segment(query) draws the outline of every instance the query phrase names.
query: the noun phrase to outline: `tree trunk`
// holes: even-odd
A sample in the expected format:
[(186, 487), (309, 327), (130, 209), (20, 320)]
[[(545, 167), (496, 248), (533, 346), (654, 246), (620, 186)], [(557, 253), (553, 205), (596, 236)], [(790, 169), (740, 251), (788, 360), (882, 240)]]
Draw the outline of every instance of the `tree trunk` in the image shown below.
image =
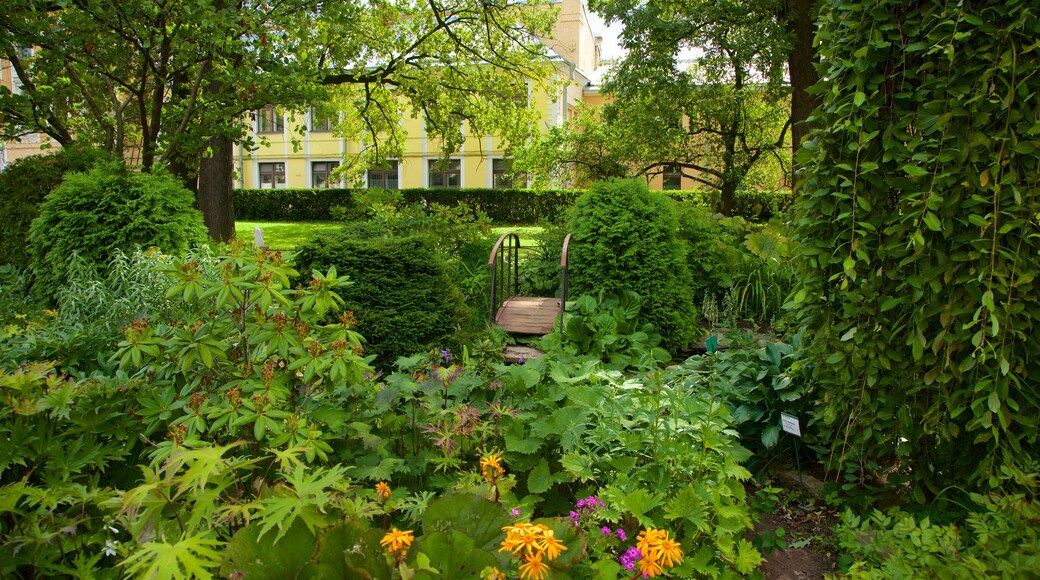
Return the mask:
[(738, 183), (730, 183), (724, 182), (720, 189), (720, 213), (724, 216), (728, 217), (732, 215), (735, 199), (735, 193), (738, 187)]
[(233, 203), (233, 163), (232, 140), (220, 137), (212, 137), (207, 144), (210, 155), (203, 155), (199, 164), (199, 172), (197, 198), (210, 238), (220, 242), (227, 242), (235, 237), (235, 223)]
[[(817, 98), (806, 91), (820, 79), (813, 65), (818, 59), (813, 40), (815, 35), (814, 0), (786, 0), (786, 20), (787, 30), (792, 34), (793, 44), (788, 55), (788, 64), (792, 90), (792, 154), (797, 154), (802, 140), (810, 128), (805, 122), (817, 105)], [(794, 170), (798, 169), (798, 163), (794, 160)]]

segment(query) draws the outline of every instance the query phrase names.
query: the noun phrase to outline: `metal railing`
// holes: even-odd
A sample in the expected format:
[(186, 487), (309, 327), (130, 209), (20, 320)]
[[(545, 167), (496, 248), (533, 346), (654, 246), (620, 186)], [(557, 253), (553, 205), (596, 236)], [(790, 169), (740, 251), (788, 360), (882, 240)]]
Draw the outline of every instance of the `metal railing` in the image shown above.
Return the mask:
[[(519, 235), (508, 231), (497, 240), (490, 253), (488, 265), (491, 270), (491, 284), (489, 300), (489, 323), (493, 325), (496, 320), (498, 311), (502, 304), (519, 292), (519, 253), (521, 249)], [(561, 257), (561, 294), (559, 318), (559, 327), (562, 331), (568, 294), (568, 262), (569, 248), (572, 236), (568, 233), (564, 238)]]
[(489, 323), (494, 325), (498, 309), (504, 302), (517, 293), (519, 285), (519, 261), (520, 239), (518, 235), (511, 232), (506, 232), (498, 239), (491, 251), (488, 264), (491, 269), (491, 283), (489, 303)]

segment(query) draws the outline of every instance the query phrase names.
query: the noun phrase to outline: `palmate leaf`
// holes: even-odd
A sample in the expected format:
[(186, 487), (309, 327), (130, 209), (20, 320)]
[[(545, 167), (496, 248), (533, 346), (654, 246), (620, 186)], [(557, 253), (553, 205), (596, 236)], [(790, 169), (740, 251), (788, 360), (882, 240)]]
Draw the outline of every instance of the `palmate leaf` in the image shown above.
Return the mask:
[(656, 493), (652, 494), (642, 489), (638, 489), (624, 496), (622, 503), (624, 509), (631, 513), (639, 522), (641, 526), (649, 527), (653, 527), (657, 525), (647, 514), (652, 510), (661, 504), (664, 495)]
[(274, 539), (276, 543), (297, 519), (301, 519), (313, 534), (318, 527), (326, 524), (324, 513), (325, 508), (331, 499), (326, 490), (342, 481), (344, 477), (344, 468), (339, 466), (329, 469), (316, 469), (310, 473), (302, 466), (298, 466), (286, 480), (289, 486), (280, 486), (278, 494), (261, 500), (264, 510), (258, 517), (263, 523), (260, 532), (260, 539), (277, 526), (279, 530)]
[(681, 519), (689, 522), (701, 532), (706, 532), (709, 528), (705, 503), (692, 487), (692, 486), (688, 485), (668, 501), (664, 509), (664, 517), (669, 520)]
[(213, 577), (209, 570), (216, 568), (220, 561), (221, 553), (218, 549), (224, 543), (200, 534), (184, 538), (173, 544), (162, 541), (154, 541), (143, 544), (122, 562), (128, 575), (151, 580), (179, 580), (191, 578), (206, 580)]

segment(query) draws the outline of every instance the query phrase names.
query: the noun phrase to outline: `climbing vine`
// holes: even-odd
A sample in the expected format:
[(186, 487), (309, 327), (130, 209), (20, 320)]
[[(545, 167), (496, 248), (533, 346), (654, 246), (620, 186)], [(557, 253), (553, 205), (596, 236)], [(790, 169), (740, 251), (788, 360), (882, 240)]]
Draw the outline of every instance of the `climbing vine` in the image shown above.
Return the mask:
[(1029, 486), (1037, 478), (1040, 359), (1040, 294), (1036, 278), (1040, 272), (1040, 198), (1040, 94), (1040, 15), (1026, 2), (881, 1), (873, 2), (836, 1), (822, 14), (819, 32), (822, 80), (815, 88), (822, 104), (810, 122), (816, 127), (804, 147), (806, 174), (796, 206), (796, 247), (800, 289), (794, 297), (798, 315), (807, 328), (822, 400), (819, 408), (833, 466), (892, 484), (909, 480), (916, 498), (939, 494), (949, 485), (985, 488)]

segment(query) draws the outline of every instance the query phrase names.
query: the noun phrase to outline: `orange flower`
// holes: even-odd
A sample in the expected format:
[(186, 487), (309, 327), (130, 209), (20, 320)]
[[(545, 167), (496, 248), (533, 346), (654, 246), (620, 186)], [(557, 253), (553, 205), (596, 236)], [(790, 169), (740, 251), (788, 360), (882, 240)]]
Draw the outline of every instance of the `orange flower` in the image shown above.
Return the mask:
[(663, 573), (663, 567), (673, 567), (681, 561), (683, 555), (680, 545), (668, 537), (668, 532), (664, 530), (657, 530), (649, 528), (639, 533), (637, 540), (637, 546), (642, 557), (640, 561), (640, 573), (648, 577), (654, 577)]
[(566, 550), (566, 546), (554, 537), (554, 531), (542, 525), (543, 529), (537, 544), (542, 553), (544, 553), (548, 560), (552, 560), (559, 556), (562, 552)]
[(548, 565), (542, 562), (542, 556), (538, 554), (526, 558), (524, 562), (520, 566), (520, 578), (523, 580), (531, 579), (536, 580), (540, 580), (545, 577), (549, 569)]
[(411, 530), (401, 531), (394, 527), (391, 531), (385, 534), (380, 543), (391, 555), (398, 556), (404, 555), (414, 540), (413, 533)]
[(639, 560), (639, 569), (640, 575), (651, 578), (659, 575), (663, 573), (663, 569), (660, 563), (651, 558), (645, 557)]
[(501, 464), (501, 455), (497, 453), (493, 453), (484, 457), (480, 460), (480, 464), (483, 476), (489, 481), (493, 481), (504, 475), (505, 471)]
[(391, 490), (389, 485), (385, 482), (380, 482), (376, 484), (375, 489), (377, 496), (381, 501), (385, 502), (390, 498), (391, 494)]

